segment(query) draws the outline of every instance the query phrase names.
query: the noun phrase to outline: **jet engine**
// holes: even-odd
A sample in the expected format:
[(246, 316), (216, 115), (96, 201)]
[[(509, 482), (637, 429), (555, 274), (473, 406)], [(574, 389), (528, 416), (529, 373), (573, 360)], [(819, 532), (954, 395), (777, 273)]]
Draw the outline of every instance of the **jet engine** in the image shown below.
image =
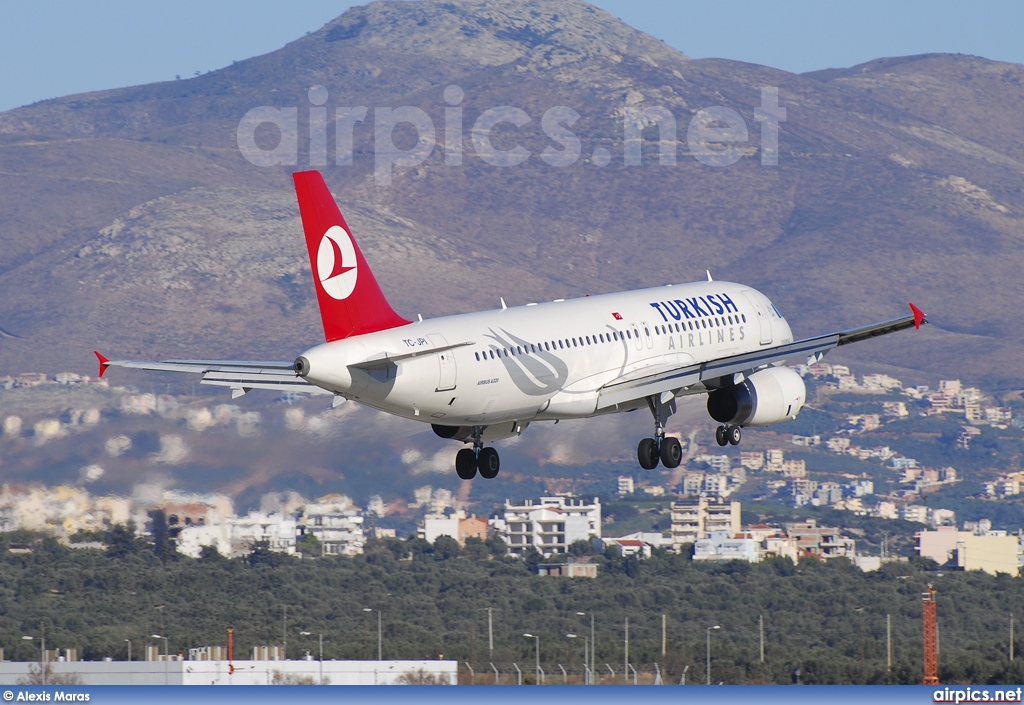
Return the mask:
[(771, 367), (754, 373), (738, 384), (713, 390), (708, 395), (707, 409), (711, 417), (720, 423), (738, 426), (766, 426), (796, 417), (806, 401), (806, 387), (798, 373), (789, 367)]

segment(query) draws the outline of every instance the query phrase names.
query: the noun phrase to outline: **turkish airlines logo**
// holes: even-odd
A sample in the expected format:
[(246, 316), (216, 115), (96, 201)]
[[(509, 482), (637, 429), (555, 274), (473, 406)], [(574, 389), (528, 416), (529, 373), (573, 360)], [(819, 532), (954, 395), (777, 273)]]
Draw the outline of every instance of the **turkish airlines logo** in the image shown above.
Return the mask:
[(326, 231), (320, 242), (317, 257), (317, 275), (324, 290), (332, 299), (341, 300), (348, 298), (354, 290), (357, 279), (357, 260), (354, 245), (348, 233), (340, 225), (334, 225)]

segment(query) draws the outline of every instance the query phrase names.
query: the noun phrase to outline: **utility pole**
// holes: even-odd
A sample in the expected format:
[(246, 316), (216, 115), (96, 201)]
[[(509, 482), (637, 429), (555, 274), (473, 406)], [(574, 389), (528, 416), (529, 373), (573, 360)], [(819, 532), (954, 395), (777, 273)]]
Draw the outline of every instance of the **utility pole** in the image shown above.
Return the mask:
[(765, 661), (764, 650), (764, 634), (763, 615), (759, 615), (759, 625), (760, 647), (760, 660), (762, 663)]
[(628, 617), (625, 618), (624, 659), (624, 682), (628, 684), (629, 656), (629, 624)]
[(863, 634), (863, 617), (864, 607), (859, 607), (854, 610), (859, 614), (858, 630), (859, 636), (860, 664), (861, 676), (862, 680), (866, 680), (864, 672), (865, 662), (864, 637)]
[(892, 659), (891, 636), (891, 615), (887, 613), (886, 618), (887, 651), (887, 672), (891, 672)]
[(282, 654), (282, 658), (286, 660), (287, 646), (287, 605), (283, 605), (282, 609), (283, 611), (283, 622), (282, 633), (283, 637)]
[[(591, 638), (590, 642), (591, 654), (590, 663), (591, 673), (596, 675), (596, 666), (595, 662), (596, 654), (595, 621), (593, 612), (591, 612)], [(595, 682), (592, 675), (592, 684), (597, 683)]]
[(1014, 661), (1014, 616), (1011, 612), (1010, 619), (1010, 628), (1009, 651), (1009, 657), (1010, 661)]
[(493, 607), (486, 608), (488, 616), (489, 661), (493, 661)]
[[(664, 611), (662, 614), (662, 657), (664, 660), (666, 651), (665, 646), (666, 648), (665, 640), (666, 642), (666, 619)], [(1014, 615), (1010, 615), (1010, 623), (1013, 624)], [(1013, 636), (1011, 636), (1009, 640), (1013, 641)]]
[(482, 611), (486, 611), (488, 616), (488, 634), (489, 656), (489, 661), (493, 661), (493, 612), (495, 608), (491, 607), (487, 607), (479, 609)]
[[(590, 618), (590, 649), (588, 657), (585, 661), (589, 660), (589, 667), (591, 674), (591, 684), (597, 684), (595, 679), (596, 673), (595, 659), (596, 647), (595, 630), (594, 613), (589, 611)], [(588, 612), (577, 611), (575, 615), (582, 616), (586, 616)]]

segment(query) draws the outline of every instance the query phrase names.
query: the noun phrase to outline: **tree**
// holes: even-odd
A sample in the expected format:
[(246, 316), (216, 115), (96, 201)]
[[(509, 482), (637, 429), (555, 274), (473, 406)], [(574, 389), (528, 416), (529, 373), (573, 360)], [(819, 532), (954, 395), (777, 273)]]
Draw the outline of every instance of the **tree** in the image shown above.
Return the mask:
[(252, 567), (263, 565), (274, 567), (280, 566), (288, 562), (290, 557), (285, 554), (271, 551), (269, 540), (264, 540), (255, 541), (247, 558), (248, 563)]
[(487, 546), (484, 541), (478, 537), (472, 536), (466, 538), (465, 544), (462, 548), (462, 555), (467, 558), (477, 561), (487, 560), (490, 556)]
[(534, 546), (530, 545), (523, 551), (522, 556), (524, 562), (528, 569), (533, 574), (537, 574), (538, 566), (544, 561), (544, 557)]
[(171, 531), (168, 526), (167, 522), (166, 513), (161, 509), (156, 509), (149, 513), (153, 538), (153, 553), (163, 560), (172, 560), (178, 557), (176, 543)]
[(570, 555), (578, 557), (592, 554), (590, 542), (584, 539), (578, 539), (568, 546), (567, 551)]
[(508, 546), (500, 536), (492, 535), (485, 540), (485, 544), (493, 557), (497, 558), (501, 558), (507, 555), (508, 551)]
[(322, 545), (319, 539), (313, 533), (307, 533), (297, 544), (296, 549), (305, 557), (316, 557), (322, 555)]
[(110, 557), (119, 558), (123, 558), (127, 556), (138, 552), (142, 542), (136, 538), (136, 526), (134, 522), (130, 522), (126, 525), (118, 524), (113, 526), (107, 533), (106, 538), (106, 555)]
[(460, 556), (461, 549), (457, 541), (453, 538), (446, 535), (442, 535), (437, 538), (434, 543), (434, 555), (437, 560), (446, 560)]
[(216, 563), (225, 562), (227, 559), (223, 556), (220, 553), (214, 545), (206, 545), (201, 547), (199, 559), (203, 562), (212, 563)]

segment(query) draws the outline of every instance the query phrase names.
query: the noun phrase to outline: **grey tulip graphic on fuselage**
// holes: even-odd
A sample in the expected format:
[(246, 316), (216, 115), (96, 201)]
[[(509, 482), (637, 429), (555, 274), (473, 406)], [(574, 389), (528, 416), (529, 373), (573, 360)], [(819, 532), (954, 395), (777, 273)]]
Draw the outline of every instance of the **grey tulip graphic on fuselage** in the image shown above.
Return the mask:
[(492, 329), (488, 337), (496, 342), (494, 350), (517, 388), (525, 394), (533, 396), (541, 396), (555, 393), (564, 385), (568, 378), (568, 367), (565, 362), (555, 355), (502, 329), (503, 337)]

